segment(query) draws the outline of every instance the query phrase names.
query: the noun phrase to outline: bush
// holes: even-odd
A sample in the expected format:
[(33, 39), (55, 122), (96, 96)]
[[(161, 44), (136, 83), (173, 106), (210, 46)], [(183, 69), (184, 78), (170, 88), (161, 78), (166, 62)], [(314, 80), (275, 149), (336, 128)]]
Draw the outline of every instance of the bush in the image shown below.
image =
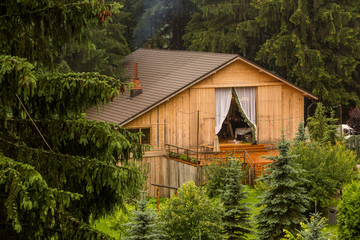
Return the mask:
[(180, 239), (187, 239), (191, 240), (202, 239), (214, 240), (223, 239), (221, 232), (223, 230), (222, 223), (222, 219), (224, 211), (222, 204), (218, 202), (210, 200), (204, 191), (195, 185), (194, 182), (190, 182), (185, 184), (179, 189), (177, 197), (172, 195), (166, 206), (162, 209), (160, 214), (164, 224), (165, 230), (171, 239), (175, 240)]
[(321, 208), (330, 207), (331, 197), (344, 187), (347, 184), (358, 175), (355, 169), (356, 160), (356, 156), (351, 150), (347, 149), (345, 145), (340, 143), (333, 145), (328, 144), (324, 145), (314, 142), (308, 143), (302, 142), (292, 146), (291, 151), (292, 154), (296, 155), (295, 161), (306, 171), (302, 173), (304, 178), (308, 180), (306, 184), (306, 188), (308, 192), (308, 195), (313, 203), (316, 211), (319, 205)]
[(342, 197), (342, 201), (339, 206), (338, 219), (339, 239), (349, 239), (356, 240), (360, 239), (360, 182), (354, 182), (346, 187)]

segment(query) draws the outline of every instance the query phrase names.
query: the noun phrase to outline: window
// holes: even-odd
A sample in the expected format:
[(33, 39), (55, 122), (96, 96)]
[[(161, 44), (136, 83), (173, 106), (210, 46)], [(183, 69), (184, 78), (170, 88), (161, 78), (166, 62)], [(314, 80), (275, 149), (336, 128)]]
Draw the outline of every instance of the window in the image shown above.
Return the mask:
[(150, 138), (151, 140), (151, 133), (150, 128), (135, 128), (131, 129), (127, 129), (129, 132), (134, 133), (142, 132), (143, 135), (141, 136), (140, 141), (141, 144), (145, 144), (150, 145), (151, 143)]

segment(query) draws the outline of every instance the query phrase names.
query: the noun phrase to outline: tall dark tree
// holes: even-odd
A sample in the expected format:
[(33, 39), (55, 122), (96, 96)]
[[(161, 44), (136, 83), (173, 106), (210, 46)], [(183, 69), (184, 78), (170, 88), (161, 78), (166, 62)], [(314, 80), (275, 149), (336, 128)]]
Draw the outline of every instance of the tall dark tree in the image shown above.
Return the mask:
[(185, 44), (189, 50), (218, 52), (233, 53), (241, 53), (246, 56), (255, 55), (255, 51), (261, 43), (256, 45), (253, 38), (247, 40), (247, 28), (256, 23), (255, 21), (249, 22), (255, 18), (257, 11), (252, 5), (251, 0), (233, 0), (229, 1), (221, 0), (215, 1), (191, 0), (198, 7), (199, 11), (194, 13), (191, 20), (187, 26), (186, 33), (184, 36)]
[[(60, 71), (65, 72), (71, 71), (78, 72), (98, 72), (105, 75), (118, 78), (122, 75), (123, 70), (121, 67), (121, 62), (125, 56), (130, 52), (130, 47), (127, 41), (132, 41), (132, 38), (129, 38), (128, 33), (131, 29), (131, 20), (130, 13), (123, 11), (127, 11), (122, 6), (121, 10), (111, 14), (111, 16), (107, 16), (108, 20), (101, 25), (93, 26), (89, 32), (90, 44), (80, 46), (69, 43), (64, 49), (64, 56), (59, 59), (65, 60), (60, 64)], [(124, 5), (123, 0), (108, 1), (118, 3)], [(66, 64), (68, 67), (64, 68), (61, 64)], [(125, 26), (129, 23), (129, 27)]]
[(336, 106), (341, 103), (347, 105), (350, 100), (359, 102), (359, 84), (356, 80), (357, 69), (360, 59), (360, 20), (358, 16), (360, 11), (360, 2), (348, 0), (337, 1), (331, 0), (318, 1), (308, 0), (292, 1), (267, 0), (254, 2), (259, 12), (257, 19), (261, 28), (253, 31), (262, 31), (268, 36), (257, 55), (256, 60), (267, 64), (270, 68), (298, 85), (307, 89), (322, 99), (327, 105)]
[(255, 219), (258, 224), (258, 239), (274, 240), (281, 239), (284, 235), (283, 229), (293, 232), (300, 227), (300, 223), (306, 219), (304, 214), (307, 208), (309, 201), (305, 190), (302, 186), (305, 180), (300, 177), (301, 170), (294, 163), (294, 155), (289, 155), (289, 143), (285, 138), (284, 134), (282, 134), (282, 138), (278, 145), (280, 156), (268, 157), (275, 162), (270, 164), (269, 169), (270, 174), (264, 177), (263, 181), (268, 184), (269, 188), (261, 197), (261, 201), (257, 204), (264, 207), (255, 218)]
[(224, 179), (225, 185), (225, 189), (220, 196), (224, 204), (225, 212), (223, 217), (224, 227), (224, 231), (228, 239), (232, 240), (239, 239), (247, 239), (247, 234), (251, 233), (250, 220), (250, 209), (247, 204), (241, 202), (247, 197), (242, 184), (242, 178), (243, 174), (241, 162), (237, 159), (230, 158), (227, 162), (225, 169), (225, 174)]
[(360, 48), (360, 20), (358, 16), (360, 9), (360, 1), (344, 0), (340, 1), (332, 0), (303, 0), (297, 1), (266, 0), (262, 1), (250, 0), (215, 1), (205, 0), (192, 0), (200, 11), (193, 13), (192, 18), (187, 27), (184, 37), (186, 47), (190, 50), (235, 53), (239, 53), (252, 60), (319, 96), (324, 103), (329, 106), (348, 105), (354, 101), (359, 102)]
[[(139, 143), (139, 136), (129, 133), (117, 125), (86, 120), (83, 113), (90, 106), (109, 102), (114, 97), (119, 96), (119, 88), (127, 88), (120, 80), (95, 73), (80, 73), (58, 74), (51, 71), (54, 57), (62, 52), (62, 47), (67, 44), (87, 44), (90, 28), (97, 24), (103, 24), (112, 11), (116, 11), (117, 5), (113, 8), (102, 1), (84, 1), (68, 0), (64, 1), (48, 0), (13, 1), (5, 0), (0, 5), (0, 84), (0, 239), (109, 239), (109, 237), (91, 228), (88, 224), (91, 219), (96, 219), (118, 207), (122, 207), (126, 198), (137, 193), (143, 182), (143, 177), (139, 168), (128, 161), (132, 153), (135, 160), (141, 158), (143, 149)], [(116, 165), (120, 159), (121, 166)]]
[(135, 46), (139, 47), (145, 44), (152, 44), (152, 47), (157, 48), (164, 48), (176, 50), (183, 49), (183, 42), (182, 38), (185, 32), (186, 23), (190, 20), (191, 13), (194, 11), (194, 7), (190, 0), (167, 0), (163, 1), (155, 0), (146, 0), (142, 2), (142, 13), (135, 31)]

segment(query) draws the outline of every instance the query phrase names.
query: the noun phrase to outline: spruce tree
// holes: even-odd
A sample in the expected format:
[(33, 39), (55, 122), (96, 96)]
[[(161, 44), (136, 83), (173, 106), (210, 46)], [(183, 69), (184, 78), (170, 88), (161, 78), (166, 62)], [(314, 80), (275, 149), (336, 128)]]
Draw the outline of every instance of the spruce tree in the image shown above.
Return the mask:
[(162, 231), (159, 224), (157, 214), (156, 216), (155, 210), (148, 208), (148, 202), (144, 199), (137, 203), (136, 209), (133, 213), (133, 217), (127, 225), (129, 228), (126, 235), (125, 240), (155, 240), (166, 239), (166, 235)]
[(328, 240), (330, 235), (330, 234), (326, 229), (326, 219), (321, 217), (320, 213), (313, 213), (310, 219), (311, 220), (301, 224), (302, 229), (297, 234), (293, 234), (286, 230), (285, 229), (286, 235), (282, 240), (288, 240), (286, 239), (293, 240)]
[(225, 189), (221, 195), (221, 198), (224, 203), (225, 211), (223, 218), (224, 226), (224, 231), (228, 239), (232, 240), (239, 239), (247, 239), (246, 233), (247, 234), (251, 233), (250, 226), (250, 209), (246, 203), (240, 203), (247, 197), (243, 186), (241, 182), (242, 180), (242, 168), (240, 160), (230, 158), (227, 162), (224, 179), (225, 183)]
[(111, 239), (107, 235), (94, 229), (89, 223), (120, 207), (124, 207), (124, 200), (137, 194), (144, 181), (141, 169), (129, 158), (141, 159), (144, 149), (139, 142), (139, 135), (130, 133), (116, 124), (86, 120), (84, 113), (88, 107), (107, 103), (120, 94), (119, 89), (126, 89), (127, 85), (118, 79), (96, 73), (75, 73), (61, 74), (54, 71), (54, 59), (63, 51), (63, 47), (70, 44), (79, 46), (89, 44), (89, 30), (94, 26), (104, 24), (107, 18), (119, 9), (119, 4), (105, 4), (103, 0), (94, 1), (84, 0), (35, 0), (23, 1), (3, 0), (0, 5), (0, 190), (0, 239)]
[(291, 232), (299, 228), (301, 222), (305, 220), (304, 214), (307, 208), (309, 200), (303, 187), (304, 180), (299, 176), (301, 172), (294, 163), (293, 160), (295, 156), (289, 154), (289, 143), (285, 138), (283, 132), (281, 140), (277, 145), (279, 150), (280, 156), (268, 157), (268, 158), (275, 161), (269, 165), (269, 170), (270, 174), (264, 177), (264, 182), (268, 184), (269, 188), (261, 197), (261, 201), (256, 205), (264, 207), (255, 218), (258, 225), (258, 239), (271, 240), (281, 239), (284, 235), (283, 229), (285, 229)]
[(304, 122), (300, 121), (302, 122), (299, 122), (298, 126), (298, 130), (294, 139), (294, 142), (297, 143), (304, 142), (309, 139), (308, 134), (307, 136), (306, 130), (304, 126)]
[(248, 56), (252, 54), (254, 56), (260, 44), (255, 44), (256, 38), (245, 36), (247, 26), (248, 28), (252, 24), (244, 21), (247, 20), (254, 19), (257, 12), (250, 0), (219, 0), (213, 1), (205, 0), (191, 0), (199, 8), (193, 15), (187, 26), (185, 35), (184, 36), (185, 45), (189, 50), (202, 51), (233, 53), (241, 53), (244, 55)]

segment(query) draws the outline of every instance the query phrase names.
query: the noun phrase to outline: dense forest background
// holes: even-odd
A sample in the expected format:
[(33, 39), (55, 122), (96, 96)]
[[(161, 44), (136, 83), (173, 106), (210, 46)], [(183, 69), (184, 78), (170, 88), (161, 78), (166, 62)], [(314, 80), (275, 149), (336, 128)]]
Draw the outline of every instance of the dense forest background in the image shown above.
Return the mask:
[(343, 108), (344, 117), (352, 107), (359, 103), (360, 79), (360, 68), (359, 64), (360, 56), (360, 1), (310, 0), (285, 1), (279, 0), (135, 0), (115, 0), (122, 5), (121, 11), (110, 18), (108, 24), (93, 29), (91, 38), (93, 45), (83, 49), (69, 47), (63, 57), (69, 70), (78, 71), (96, 71), (113, 76), (121, 74), (120, 63), (125, 55), (138, 48), (151, 44), (152, 48), (218, 52), (239, 54), (257, 63), (316, 95), (326, 106), (331, 107), (338, 111), (341, 104)]

